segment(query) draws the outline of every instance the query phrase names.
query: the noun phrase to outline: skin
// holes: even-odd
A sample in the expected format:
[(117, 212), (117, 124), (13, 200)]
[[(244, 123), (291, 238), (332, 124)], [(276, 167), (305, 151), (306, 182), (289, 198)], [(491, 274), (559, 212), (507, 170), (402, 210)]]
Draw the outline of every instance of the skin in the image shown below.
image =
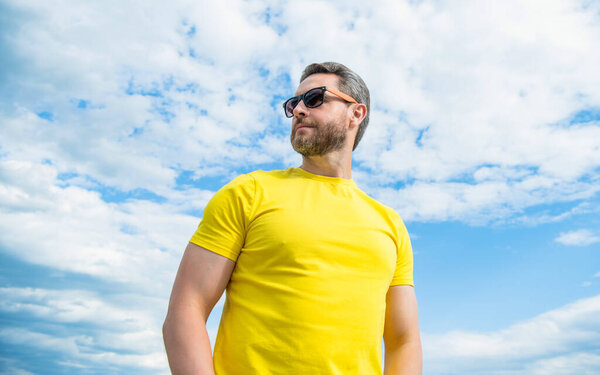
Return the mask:
[(212, 356), (208, 333), (206, 327), (206, 322), (210, 313), (224, 291), (234, 268), (236, 262), (189, 242), (182, 258), (173, 287), (166, 318), (163, 327), (163, 337), (171, 370), (174, 375), (184, 374), (205, 375), (215, 375)]
[[(175, 280), (163, 329), (163, 335), (172, 374), (214, 375), (212, 356), (206, 325), (206, 320), (225, 289), (235, 266), (233, 261), (189, 242), (185, 251)], [(335, 148), (323, 154), (304, 154), (301, 169), (318, 175), (351, 179), (351, 163), (352, 149), (358, 126), (366, 114), (366, 105), (350, 103), (326, 91), (324, 104), (316, 108), (307, 108), (301, 101), (293, 111), (291, 141), (294, 148), (299, 148), (299, 144), (309, 145), (322, 139), (321, 135), (328, 132), (344, 138)], [(422, 353), (419, 333), (417, 300), (412, 286), (399, 285), (390, 287), (387, 293), (384, 332), (385, 354), (384, 375), (420, 375), (422, 371)], [(294, 95), (299, 95), (315, 87), (324, 86), (338, 90), (338, 76), (330, 74), (314, 74), (302, 81)]]

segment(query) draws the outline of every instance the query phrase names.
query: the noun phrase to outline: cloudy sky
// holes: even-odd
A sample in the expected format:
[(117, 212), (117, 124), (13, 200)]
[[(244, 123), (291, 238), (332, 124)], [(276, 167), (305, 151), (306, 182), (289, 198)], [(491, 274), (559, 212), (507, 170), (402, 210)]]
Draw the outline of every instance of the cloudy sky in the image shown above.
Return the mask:
[[(370, 86), (372, 102), (371, 124), (354, 155), (353, 178), (370, 195), (395, 208), (407, 223), (415, 253), (415, 278), (424, 350), (425, 374), (598, 374), (600, 369), (600, 2), (587, 0), (423, 1), (167, 1), (70, 1), (0, 0), (0, 374), (166, 374), (168, 369), (160, 331), (178, 262), (211, 194), (236, 175), (258, 169), (268, 170), (299, 166), (300, 159), (289, 146), (289, 121), (282, 113), (281, 102), (294, 93), (302, 67), (311, 62), (340, 61), (358, 72)], [(220, 315), (220, 303), (207, 322), (213, 339)]]

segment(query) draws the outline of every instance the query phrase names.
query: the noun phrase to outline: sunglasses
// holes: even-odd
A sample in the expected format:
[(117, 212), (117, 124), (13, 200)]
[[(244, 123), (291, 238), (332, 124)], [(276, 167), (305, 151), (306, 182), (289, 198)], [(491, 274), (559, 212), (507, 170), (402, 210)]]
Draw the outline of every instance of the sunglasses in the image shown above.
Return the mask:
[(334, 89), (329, 89), (325, 86), (324, 86), (311, 89), (300, 95), (290, 98), (283, 103), (283, 106), (286, 117), (290, 118), (293, 117), (293, 110), (299, 103), (302, 100), (307, 108), (315, 108), (323, 104), (326, 90), (348, 102), (354, 103), (358, 103), (357, 101), (348, 95)]

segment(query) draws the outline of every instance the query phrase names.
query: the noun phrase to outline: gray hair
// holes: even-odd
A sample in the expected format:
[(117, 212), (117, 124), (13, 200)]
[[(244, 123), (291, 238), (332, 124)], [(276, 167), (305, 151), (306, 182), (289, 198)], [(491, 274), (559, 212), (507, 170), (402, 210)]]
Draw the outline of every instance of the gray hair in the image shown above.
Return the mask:
[(365, 104), (367, 108), (366, 116), (360, 124), (354, 141), (353, 150), (356, 148), (364, 133), (369, 122), (370, 106), (370, 96), (369, 91), (365, 83), (360, 76), (341, 63), (331, 62), (325, 62), (321, 63), (314, 63), (307, 66), (304, 70), (300, 79), (301, 82), (311, 75), (321, 73), (336, 74), (339, 78), (339, 89), (346, 94), (350, 95), (360, 103)]

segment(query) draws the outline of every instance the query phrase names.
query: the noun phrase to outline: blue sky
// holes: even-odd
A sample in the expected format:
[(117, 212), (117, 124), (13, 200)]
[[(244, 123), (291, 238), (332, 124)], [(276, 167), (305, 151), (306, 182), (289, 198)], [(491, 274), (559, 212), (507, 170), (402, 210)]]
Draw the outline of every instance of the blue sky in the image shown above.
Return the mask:
[[(372, 106), (370, 126), (354, 155), (353, 178), (369, 194), (396, 209), (408, 225), (415, 253), (415, 274), (426, 374), (594, 374), (600, 372), (600, 74), (600, 7), (593, 1), (383, 1), (376, 4), (350, 1), (275, 2), (271, 1), (102, 3), (1, 0), (0, 5), (0, 374), (168, 374), (160, 330), (178, 262), (208, 200), (218, 188), (240, 173), (298, 166), (301, 158), (289, 146), (289, 121), (282, 113), (281, 102), (294, 93), (302, 68), (311, 61), (341, 61), (362, 75), (371, 90)], [(207, 323), (214, 341), (222, 300)]]

